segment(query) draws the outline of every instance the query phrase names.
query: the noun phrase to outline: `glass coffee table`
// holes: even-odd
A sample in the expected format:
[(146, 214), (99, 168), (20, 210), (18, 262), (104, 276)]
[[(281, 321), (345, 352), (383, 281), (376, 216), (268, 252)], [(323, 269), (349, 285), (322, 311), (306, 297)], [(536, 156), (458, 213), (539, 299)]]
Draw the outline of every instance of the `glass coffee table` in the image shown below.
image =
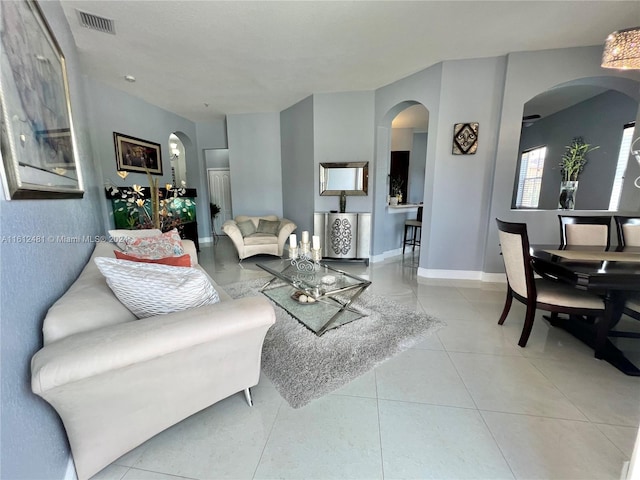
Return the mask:
[[(324, 264), (320, 264), (318, 269), (313, 271), (300, 271), (286, 259), (272, 262), (259, 263), (255, 265), (274, 276), (259, 290), (318, 336), (320, 336), (330, 329), (335, 328), (363, 317), (366, 315), (350, 306), (372, 282)], [(312, 298), (311, 302), (303, 302), (299, 300), (301, 295)]]

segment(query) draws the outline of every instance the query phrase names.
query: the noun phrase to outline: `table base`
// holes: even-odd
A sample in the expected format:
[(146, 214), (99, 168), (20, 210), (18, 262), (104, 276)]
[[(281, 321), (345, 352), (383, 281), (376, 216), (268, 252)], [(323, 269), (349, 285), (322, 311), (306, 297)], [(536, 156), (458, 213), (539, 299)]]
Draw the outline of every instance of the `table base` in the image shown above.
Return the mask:
[[(606, 361), (628, 376), (640, 376), (640, 369), (625, 357), (624, 353), (615, 346), (608, 338), (600, 351), (599, 358)], [(595, 349), (596, 345), (596, 330), (594, 325), (584, 323), (579, 320), (569, 318), (552, 322), (552, 326), (561, 328), (574, 336), (588, 346)]]

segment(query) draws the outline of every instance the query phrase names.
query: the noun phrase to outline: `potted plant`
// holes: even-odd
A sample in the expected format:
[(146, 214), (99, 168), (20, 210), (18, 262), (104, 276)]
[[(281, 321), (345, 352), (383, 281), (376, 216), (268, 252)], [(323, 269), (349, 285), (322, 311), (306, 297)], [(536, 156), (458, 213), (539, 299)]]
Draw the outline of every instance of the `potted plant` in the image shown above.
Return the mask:
[(573, 210), (575, 207), (575, 196), (578, 186), (578, 177), (583, 170), (587, 162), (586, 154), (599, 148), (599, 146), (593, 146), (585, 142), (582, 137), (575, 137), (572, 141), (570, 145), (566, 146), (566, 150), (562, 157), (560, 164), (562, 177), (558, 208)]
[(404, 184), (404, 180), (399, 177), (390, 177), (390, 182), (392, 194), (391, 200), (392, 200), (391, 204), (394, 204), (393, 200), (394, 196), (397, 199), (395, 204), (402, 202), (402, 188)]

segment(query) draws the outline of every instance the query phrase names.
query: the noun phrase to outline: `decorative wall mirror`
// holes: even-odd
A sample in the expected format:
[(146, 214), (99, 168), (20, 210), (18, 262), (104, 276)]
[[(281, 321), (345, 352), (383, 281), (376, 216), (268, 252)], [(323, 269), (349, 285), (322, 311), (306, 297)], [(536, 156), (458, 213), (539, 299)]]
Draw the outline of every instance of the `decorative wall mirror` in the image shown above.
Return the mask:
[(368, 195), (368, 162), (345, 162), (341, 163), (320, 163), (320, 196), (339, 196), (344, 190), (347, 196), (364, 196)]

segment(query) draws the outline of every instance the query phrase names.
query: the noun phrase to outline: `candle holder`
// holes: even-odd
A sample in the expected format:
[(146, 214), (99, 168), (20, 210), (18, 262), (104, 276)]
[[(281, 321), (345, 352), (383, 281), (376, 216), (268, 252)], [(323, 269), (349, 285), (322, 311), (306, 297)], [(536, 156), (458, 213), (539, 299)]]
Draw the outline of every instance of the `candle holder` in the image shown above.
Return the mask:
[(310, 272), (319, 270), (319, 262), (322, 257), (320, 248), (312, 250), (310, 242), (300, 242), (299, 247), (289, 247), (289, 257), (292, 265), (296, 267), (298, 271)]

